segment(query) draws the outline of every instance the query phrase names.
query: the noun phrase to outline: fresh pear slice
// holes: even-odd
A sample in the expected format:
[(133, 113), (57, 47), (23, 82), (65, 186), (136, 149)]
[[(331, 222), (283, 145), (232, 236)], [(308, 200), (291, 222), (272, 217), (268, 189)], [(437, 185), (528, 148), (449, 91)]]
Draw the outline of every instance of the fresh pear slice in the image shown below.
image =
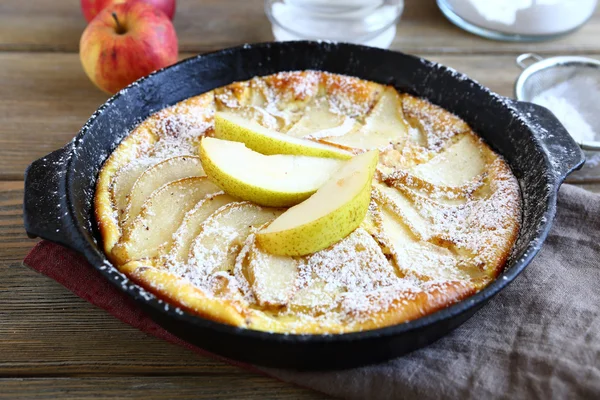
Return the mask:
[(294, 137), (271, 130), (253, 121), (244, 118), (237, 114), (221, 112), (215, 113), (215, 128), (214, 137), (225, 140), (240, 142), (244, 143), (247, 147), (262, 154), (269, 155), (282, 154), (343, 159), (348, 159), (352, 157), (351, 153), (339, 149), (332, 146)]
[(170, 246), (173, 239), (173, 234), (181, 224), (184, 216), (193, 206), (208, 195), (218, 192), (221, 190), (205, 177), (192, 177), (175, 181), (165, 185), (153, 192), (143, 205), (140, 214), (124, 229), (123, 234), (119, 241), (112, 250), (112, 256), (119, 265), (134, 260), (159, 256), (161, 246)]
[(350, 160), (325, 183), (316, 193), (303, 203), (289, 209), (266, 228), (257, 233), (257, 242), (265, 250), (270, 253), (279, 255), (300, 256), (310, 254), (323, 249), (344, 238), (357, 228), (364, 220), (368, 210), (371, 197), (371, 183), (378, 160), (379, 152), (374, 150), (359, 155)]
[(212, 214), (225, 205), (237, 201), (232, 197), (225, 194), (215, 194), (217, 195), (207, 197), (196, 204), (185, 216), (182, 223), (173, 236), (174, 240), (172, 245), (168, 252), (165, 252), (167, 262), (172, 263), (185, 263), (187, 260), (191, 244), (201, 231), (203, 222)]
[(176, 156), (162, 161), (151, 167), (142, 173), (134, 185), (128, 197), (128, 203), (124, 212), (120, 214), (121, 222), (131, 222), (140, 212), (143, 204), (153, 192), (168, 183), (181, 179), (189, 177), (198, 177), (205, 176), (199, 157), (193, 156)]
[(329, 177), (343, 165), (345, 161), (329, 158), (286, 155), (263, 155), (249, 149), (242, 143), (206, 137), (200, 142), (200, 153), (202, 164), (207, 175), (227, 193), (235, 197), (265, 206), (280, 207), (295, 205), (306, 199), (325, 183)]
[(341, 136), (331, 137), (323, 139), (324, 141), (352, 148), (365, 149), (372, 149), (383, 148), (387, 146), (391, 143), (397, 143), (408, 137), (408, 126), (403, 116), (401, 98), (395, 89), (391, 87), (387, 87), (384, 93), (366, 119), (365, 124), (361, 129), (353, 131), (345, 135)]
[(285, 306), (295, 291), (295, 284), (298, 274), (298, 267), (299, 261), (292, 257), (274, 255), (266, 252), (256, 245), (255, 238), (253, 234), (248, 237), (247, 247), (247, 251), (242, 262), (242, 271), (259, 305), (264, 306)]
[(145, 161), (137, 160), (125, 166), (119, 170), (113, 180), (111, 188), (114, 204), (120, 220), (126, 209), (128, 198), (135, 183), (142, 174), (145, 171), (154, 164), (156, 163), (156, 160), (150, 161)]
[(207, 276), (216, 271), (233, 271), (237, 255), (253, 227), (259, 227), (279, 216), (283, 211), (276, 209), (264, 208), (248, 202), (234, 202), (223, 207), (217, 212), (210, 216), (202, 225), (200, 233), (193, 241), (189, 256), (189, 263), (202, 271), (203, 275)]

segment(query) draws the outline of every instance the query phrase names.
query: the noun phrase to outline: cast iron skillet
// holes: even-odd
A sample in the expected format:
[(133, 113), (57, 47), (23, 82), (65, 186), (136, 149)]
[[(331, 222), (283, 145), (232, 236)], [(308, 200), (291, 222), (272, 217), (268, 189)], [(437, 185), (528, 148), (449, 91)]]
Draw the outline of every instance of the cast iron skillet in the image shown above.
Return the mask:
[[(557, 191), (566, 176), (583, 164), (585, 156), (553, 115), (545, 108), (500, 97), (472, 80), (446, 67), (410, 55), (354, 45), (310, 42), (285, 42), (247, 45), (193, 57), (142, 79), (115, 95), (96, 111), (71, 143), (30, 165), (25, 178), (24, 222), (28, 234), (33, 237), (39, 236), (72, 248), (81, 253), (104, 277), (126, 293), (157, 322), (172, 333), (211, 352), (237, 360), (268, 366), (310, 369), (345, 368), (383, 361), (427, 345), (451, 331), (470, 317), (523, 270), (539, 250), (555, 216)], [(337, 335), (288, 335), (246, 330), (210, 321), (176, 309), (130, 282), (109, 263), (100, 248), (92, 210), (92, 202), (97, 174), (107, 157), (130, 130), (152, 113), (185, 99), (228, 84), (278, 72), (311, 69), (349, 75), (394, 86), (399, 90), (426, 98), (461, 117), (506, 159), (519, 181), (523, 199), (522, 229), (513, 253), (500, 277), (481, 292), (448, 308), (411, 322), (375, 330)]]

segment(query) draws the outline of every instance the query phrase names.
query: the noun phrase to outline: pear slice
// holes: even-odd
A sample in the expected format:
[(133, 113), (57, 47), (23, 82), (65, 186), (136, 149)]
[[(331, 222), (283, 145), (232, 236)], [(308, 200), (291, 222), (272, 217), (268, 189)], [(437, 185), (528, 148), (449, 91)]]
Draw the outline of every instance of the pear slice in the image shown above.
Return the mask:
[[(303, 138), (308, 139), (317, 140), (320, 144), (323, 138), (328, 138), (340, 136), (348, 135), (360, 129), (362, 125), (355, 120), (349, 117), (347, 117), (341, 125), (327, 129), (312, 132), (312, 133)], [(341, 149), (345, 151), (354, 153), (353, 149), (346, 146), (338, 145), (336, 147)]]
[(149, 168), (141, 174), (132, 188), (128, 198), (128, 203), (124, 212), (120, 213), (121, 221), (123, 223), (131, 222), (140, 212), (143, 204), (155, 190), (170, 182), (189, 177), (198, 177), (205, 176), (201, 163), (200, 158), (195, 156), (176, 156), (164, 160)]
[(279, 255), (300, 256), (310, 254), (323, 249), (344, 238), (357, 228), (364, 220), (368, 210), (371, 197), (371, 183), (378, 160), (379, 151), (374, 150), (359, 155), (350, 160), (325, 183), (316, 193), (303, 203), (289, 209), (266, 228), (257, 233), (257, 242), (265, 250), (270, 253)]
[(128, 164), (119, 170), (113, 180), (111, 187), (113, 202), (119, 216), (119, 220), (122, 220), (121, 215), (124, 215), (131, 190), (137, 180), (142, 174), (145, 171), (154, 164), (156, 163), (156, 160), (148, 161), (137, 160), (129, 164)]
[(192, 243), (189, 255), (189, 263), (199, 269), (205, 277), (217, 271), (233, 271), (237, 255), (253, 227), (259, 227), (279, 216), (283, 211), (276, 209), (264, 208), (248, 202), (233, 202), (223, 207), (217, 212), (210, 216), (202, 225), (200, 233)]
[(289, 302), (289, 308), (294, 311), (311, 314), (320, 313), (327, 309), (337, 308), (345, 293), (351, 295), (346, 299), (352, 302), (352, 306), (356, 306), (356, 298), (366, 298), (367, 293), (379, 286), (381, 288), (387, 284), (398, 279), (394, 267), (386, 258), (377, 242), (363, 229), (359, 227), (344, 239), (325, 249), (310, 256), (301, 258), (299, 267), (300, 272), (296, 290)]
[(205, 177), (192, 177), (175, 181), (165, 185), (153, 192), (143, 205), (140, 213), (129, 225), (124, 228), (122, 237), (112, 250), (112, 255), (118, 265), (134, 260), (159, 256), (161, 246), (170, 246), (173, 239), (173, 234), (181, 224), (184, 216), (193, 206), (208, 195), (218, 192), (221, 190)]
[(168, 252), (164, 252), (167, 262), (175, 264), (188, 262), (187, 260), (191, 244), (201, 231), (202, 225), (209, 216), (225, 205), (237, 201), (232, 197), (225, 194), (215, 194), (217, 195), (207, 197), (196, 204), (185, 216), (182, 223), (173, 236), (173, 243)]
[(317, 138), (339, 136), (349, 133), (358, 123), (352, 118), (332, 111), (329, 102), (326, 97), (321, 97), (312, 102), (304, 111), (303, 116), (285, 134), (300, 138)]
[(474, 193), (479, 190), (480, 194), (484, 188), (486, 178), (485, 174), (478, 175), (470, 181), (459, 186), (449, 186), (435, 185), (403, 169), (397, 169), (389, 174), (384, 174), (382, 178), (383, 182), (393, 187), (407, 191), (405, 192), (419, 194), (447, 205), (458, 205), (467, 203)]
[(382, 213), (382, 222), (384, 243), (390, 250), (398, 266), (403, 274), (412, 274), (422, 278), (433, 279), (468, 279), (469, 275), (457, 268), (458, 261), (454, 254), (448, 249), (428, 242), (420, 241), (402, 221), (389, 208), (384, 207)]
[(352, 131), (346, 135), (326, 138), (322, 140), (331, 143), (341, 145), (347, 147), (361, 149), (372, 149), (383, 148), (387, 146), (391, 143), (397, 143), (407, 138), (409, 129), (403, 115), (401, 98), (395, 89), (391, 87), (387, 87), (382, 96), (366, 118), (365, 124), (361, 129)]
[(260, 205), (278, 207), (295, 205), (306, 199), (325, 183), (329, 177), (343, 165), (345, 161), (330, 158), (326, 158), (286, 155), (263, 155), (249, 149), (242, 143), (206, 137), (200, 142), (200, 153), (204, 169), (209, 178), (219, 185), (226, 193), (244, 200), (248, 200)]
[(253, 234), (248, 237), (247, 245), (247, 251), (242, 262), (242, 271), (259, 305), (264, 306), (285, 306), (295, 291), (295, 284), (298, 274), (298, 269), (299, 261), (293, 257), (273, 255), (266, 252), (256, 245), (255, 238)]
[(215, 128), (214, 137), (225, 140), (240, 142), (244, 143), (247, 147), (257, 152), (267, 155), (283, 154), (333, 158), (342, 159), (348, 159), (352, 157), (352, 154), (338, 148), (304, 139), (294, 137), (271, 130), (253, 121), (244, 118), (236, 114), (221, 112), (215, 113)]
[(425, 163), (419, 164), (411, 168), (409, 172), (421, 179), (437, 186), (458, 187), (472, 181), (472, 180), (485, 171), (486, 163), (486, 156), (478, 139), (474, 135), (466, 134), (455, 143)]
[(333, 290), (327, 286), (327, 282), (322, 279), (314, 279), (310, 285), (299, 288), (292, 297), (289, 302), (289, 308), (294, 311), (311, 314), (322, 312), (323, 309), (330, 309), (337, 306), (336, 298), (343, 292), (343, 288), (337, 287)]
[(377, 203), (372, 199), (369, 205), (368, 211), (365, 217), (360, 226), (367, 232), (374, 237), (380, 234), (381, 228), (381, 211)]
[(380, 203), (385, 205), (397, 215), (408, 226), (412, 233), (422, 240), (428, 240), (432, 237), (431, 226), (431, 222), (422, 216), (418, 209), (408, 197), (398, 189), (382, 184), (374, 184), (374, 198)]

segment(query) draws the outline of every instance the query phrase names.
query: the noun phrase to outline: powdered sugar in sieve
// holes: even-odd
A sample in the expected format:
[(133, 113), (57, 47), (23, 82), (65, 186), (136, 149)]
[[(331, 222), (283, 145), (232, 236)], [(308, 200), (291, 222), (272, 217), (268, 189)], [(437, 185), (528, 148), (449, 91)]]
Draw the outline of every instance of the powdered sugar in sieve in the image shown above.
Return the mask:
[[(517, 100), (530, 102), (543, 106), (551, 110), (575, 140), (586, 152), (587, 161), (582, 171), (573, 175), (571, 180), (579, 180), (600, 179), (600, 113), (598, 113), (598, 104), (600, 104), (600, 61), (585, 57), (569, 56), (555, 57), (544, 59), (539, 55), (528, 53), (518, 57), (516, 62), (524, 70), (516, 82), (515, 92)], [(534, 59), (534, 64), (527, 65)]]

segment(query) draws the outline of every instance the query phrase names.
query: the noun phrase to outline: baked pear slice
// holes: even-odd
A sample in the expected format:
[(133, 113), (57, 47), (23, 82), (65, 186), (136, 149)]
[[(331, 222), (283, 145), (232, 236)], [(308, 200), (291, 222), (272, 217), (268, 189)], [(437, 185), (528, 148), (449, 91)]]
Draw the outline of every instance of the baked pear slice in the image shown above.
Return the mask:
[(379, 151), (373, 150), (359, 155), (350, 160), (338, 171), (310, 198), (296, 206), (289, 209), (267, 227), (257, 233), (257, 242), (263, 249), (271, 254), (293, 256), (301, 256), (313, 253), (328, 247), (344, 238), (357, 228), (364, 220), (368, 210), (371, 198), (372, 179), (378, 161)]
[(113, 179), (111, 186), (111, 191), (113, 202), (119, 216), (120, 221), (122, 216), (125, 212), (127, 206), (128, 198), (135, 183), (142, 174), (156, 162), (156, 160), (146, 161), (136, 160), (136, 161), (126, 165), (119, 170)]
[(485, 171), (487, 154), (479, 142), (481, 140), (473, 135), (465, 135), (456, 142), (438, 154), (427, 162), (412, 167), (407, 171), (417, 177), (434, 185), (438, 186), (455, 188), (470, 182)]
[(408, 226), (412, 233), (422, 240), (430, 240), (433, 234), (431, 230), (431, 221), (423, 217), (415, 205), (410, 198), (406, 196), (403, 192), (396, 188), (378, 183), (374, 185), (373, 196), (379, 203), (386, 206), (398, 216)]
[(409, 128), (404, 118), (402, 110), (402, 104), (400, 96), (395, 89), (391, 87), (387, 87), (375, 106), (366, 118), (364, 126), (361, 129), (352, 131), (346, 135), (324, 138), (323, 141), (351, 148), (368, 150), (385, 148), (392, 143), (397, 143), (405, 140), (408, 136)]
[(291, 297), (295, 291), (295, 286), (298, 275), (299, 260), (293, 257), (273, 255), (266, 252), (256, 245), (255, 234), (250, 234), (242, 251), (236, 262), (236, 268), (241, 268), (241, 272), (248, 283), (259, 305), (263, 306), (280, 307), (287, 305)]
[(173, 240), (173, 234), (181, 224), (184, 216), (192, 207), (207, 196), (219, 192), (219, 188), (206, 177), (191, 177), (168, 183), (152, 193), (150, 197), (145, 201), (138, 216), (125, 228), (119, 242), (113, 247), (111, 255), (118, 265), (134, 260), (155, 257), (159, 255), (161, 246), (170, 246)]
[(280, 207), (295, 205), (306, 199), (325, 183), (329, 177), (343, 165), (345, 161), (329, 158), (288, 155), (264, 155), (249, 149), (242, 143), (206, 137), (200, 142), (200, 154), (204, 170), (209, 178), (221, 187), (227, 194), (265, 206)]
[(285, 134), (299, 138), (310, 136), (320, 137), (339, 136), (348, 133), (355, 123), (353, 119), (342, 114), (333, 112), (329, 103), (326, 97), (320, 97), (311, 102), (304, 112), (302, 116)]
[(301, 277), (297, 283), (298, 287), (289, 301), (289, 309), (295, 312), (302, 312), (310, 314), (318, 314), (328, 309), (334, 309), (341, 305), (340, 301), (347, 295), (347, 301), (353, 302), (359, 299), (367, 299), (368, 295), (389, 285), (395, 283), (399, 279), (394, 268), (387, 259), (376, 241), (363, 229), (359, 227), (344, 239), (329, 247), (310, 256), (301, 258), (299, 268)]
[(416, 276), (427, 280), (468, 279), (469, 275), (457, 267), (458, 261), (455, 255), (448, 249), (419, 239), (399, 217), (385, 205), (382, 210), (382, 221), (383, 235), (379, 236), (385, 246), (393, 256), (402, 274)]
[(215, 113), (215, 126), (214, 137), (221, 139), (244, 143), (248, 148), (265, 155), (271, 155), (282, 154), (343, 159), (350, 159), (353, 154), (335, 147), (305, 139), (298, 138), (271, 130), (251, 120), (246, 119), (237, 114), (222, 112)]
[(203, 223), (199, 234), (192, 243), (189, 255), (188, 263), (201, 271), (200, 276), (209, 276), (216, 271), (226, 271), (233, 272), (236, 258), (251, 231), (273, 220), (281, 214), (283, 210), (262, 207), (248, 202), (234, 202), (224, 206), (211, 216)]
[(131, 222), (139, 214), (144, 203), (154, 191), (166, 184), (184, 178), (205, 176), (199, 157), (193, 156), (176, 156), (160, 162), (144, 171), (137, 180), (132, 188), (127, 200), (128, 202), (124, 212), (120, 214), (122, 224), (124, 221)]
[(163, 254), (168, 263), (186, 263), (190, 249), (191, 244), (201, 231), (202, 225), (207, 218), (223, 206), (236, 201), (232, 196), (221, 194), (210, 195), (196, 204), (185, 216), (182, 223), (173, 236), (173, 245)]

